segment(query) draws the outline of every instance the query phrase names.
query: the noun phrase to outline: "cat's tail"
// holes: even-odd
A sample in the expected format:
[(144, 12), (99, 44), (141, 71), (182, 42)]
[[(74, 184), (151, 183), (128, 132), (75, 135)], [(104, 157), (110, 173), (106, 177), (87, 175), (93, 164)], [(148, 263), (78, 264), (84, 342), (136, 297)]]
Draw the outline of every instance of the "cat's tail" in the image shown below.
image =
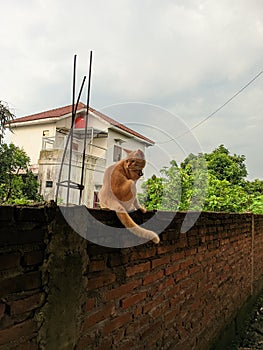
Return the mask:
[(122, 212), (116, 212), (117, 215), (122, 224), (131, 232), (137, 236), (145, 238), (151, 240), (156, 244), (160, 242), (159, 236), (154, 232), (143, 228), (137, 225), (132, 219), (129, 215), (128, 213)]

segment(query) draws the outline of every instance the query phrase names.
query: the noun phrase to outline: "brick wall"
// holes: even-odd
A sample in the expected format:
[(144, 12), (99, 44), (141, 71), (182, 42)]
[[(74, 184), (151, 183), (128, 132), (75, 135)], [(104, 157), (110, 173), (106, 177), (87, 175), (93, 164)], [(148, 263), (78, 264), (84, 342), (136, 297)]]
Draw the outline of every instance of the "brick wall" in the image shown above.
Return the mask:
[[(231, 322), (250, 296), (259, 293), (263, 278), (263, 216), (246, 214), (202, 213), (194, 226), (186, 233), (181, 233), (180, 229), (186, 213), (177, 213), (173, 221), (161, 235), (161, 244), (155, 245), (151, 242), (132, 248), (115, 249), (103, 247), (87, 241), (74, 232), (65, 222), (59, 209), (50, 207), (30, 208), (0, 207), (0, 275), (0, 350), (21, 349), (73, 349), (77, 350), (92, 349), (208, 349), (227, 324)], [(90, 210), (99, 221), (118, 225), (116, 217), (112, 212)], [(165, 220), (165, 213), (160, 213), (160, 220)], [(146, 219), (152, 214), (147, 212)]]
[(38, 208), (24, 209), (4, 206), (0, 208), (0, 330), (0, 349), (13, 349), (18, 348), (24, 350), (37, 349), (37, 334), (39, 327), (37, 320), (38, 313), (46, 298), (42, 277), (41, 270), (44, 261), (46, 248), (45, 239), (47, 232), (47, 217), (43, 216), (43, 211)]
[(254, 225), (253, 246), (254, 257), (253, 270), (253, 278), (254, 282), (262, 280), (263, 268), (263, 241), (262, 237), (263, 225), (263, 215), (255, 215), (253, 219), (254, 219)]

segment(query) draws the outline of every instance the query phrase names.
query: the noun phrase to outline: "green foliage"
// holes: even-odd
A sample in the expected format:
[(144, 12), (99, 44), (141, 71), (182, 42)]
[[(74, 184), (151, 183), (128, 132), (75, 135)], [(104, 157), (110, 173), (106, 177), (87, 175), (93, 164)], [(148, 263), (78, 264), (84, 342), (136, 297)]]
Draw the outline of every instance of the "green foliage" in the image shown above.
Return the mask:
[(154, 176), (142, 185), (143, 193), (140, 198), (146, 208), (150, 210), (154, 209), (167, 210), (195, 210), (216, 211), (239, 212), (251, 211), (255, 213), (263, 213), (263, 181), (257, 180), (250, 182), (245, 180), (247, 173), (246, 167), (244, 163), (246, 156), (233, 155), (222, 145), (209, 154), (191, 154), (183, 161), (179, 167), (174, 160), (170, 162), (170, 167), (163, 167), (160, 171), (161, 177)]
[(222, 180), (218, 179), (215, 175), (209, 173), (209, 184), (207, 194), (204, 205), (203, 210), (208, 211), (219, 211), (238, 212), (242, 212), (247, 211), (250, 201), (249, 196), (246, 192), (243, 187), (236, 185), (231, 184), (230, 182), (224, 179)]
[(14, 114), (10, 112), (10, 111), (7, 104), (0, 100), (0, 144), (2, 141), (2, 139), (4, 135), (6, 127), (9, 126), (10, 121), (13, 120), (14, 116)]
[(207, 167), (210, 173), (214, 175), (217, 179), (222, 180), (226, 180), (230, 183), (234, 185), (241, 185), (247, 175), (246, 167), (244, 163), (245, 159), (244, 155), (239, 156), (234, 154), (235, 155), (230, 155), (228, 150), (222, 145), (221, 145), (212, 152), (213, 153), (208, 154), (204, 154), (207, 161)]
[(245, 181), (243, 184), (243, 186), (249, 194), (260, 195), (258, 196), (263, 195), (263, 181), (258, 179), (253, 180), (255, 181)]
[(167, 210), (178, 210), (178, 206), (180, 201), (181, 193), (181, 188), (180, 184), (181, 180), (181, 174), (177, 164), (174, 160), (170, 162), (171, 167), (170, 168), (164, 167), (161, 171), (161, 173), (165, 176), (161, 179), (163, 186), (163, 196), (161, 204), (162, 209)]
[(18, 147), (11, 143), (10, 145), (4, 144), (0, 144), (0, 157), (1, 161), (0, 174), (0, 203), (6, 203), (25, 204), (31, 201), (38, 201), (42, 199), (38, 194), (38, 184), (32, 172), (28, 170), (30, 159), (24, 151)]
[(143, 194), (138, 194), (140, 201), (144, 203), (148, 203), (147, 206), (149, 210), (157, 210), (161, 208), (161, 203), (163, 195), (163, 186), (162, 179), (158, 178), (154, 175), (142, 184)]
[(253, 195), (251, 196), (252, 202), (249, 209), (251, 209), (249, 210), (255, 214), (263, 214), (263, 195)]

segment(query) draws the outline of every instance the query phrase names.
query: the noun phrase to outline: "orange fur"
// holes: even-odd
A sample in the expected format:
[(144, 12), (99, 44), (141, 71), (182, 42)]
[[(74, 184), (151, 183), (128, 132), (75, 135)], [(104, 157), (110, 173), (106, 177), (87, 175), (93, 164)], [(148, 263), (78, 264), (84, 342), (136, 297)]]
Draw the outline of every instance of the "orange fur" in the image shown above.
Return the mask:
[(126, 228), (135, 235), (152, 240), (156, 243), (159, 243), (159, 236), (154, 232), (143, 228), (137, 225), (128, 214), (128, 212), (138, 209), (145, 213), (145, 209), (141, 207), (138, 201), (136, 193), (136, 181), (143, 175), (142, 170), (145, 166), (146, 162), (145, 161), (143, 152), (139, 150), (129, 153), (127, 158), (120, 161), (106, 169), (104, 176), (102, 188), (99, 193), (99, 199), (102, 208), (107, 208), (115, 211), (119, 219)]

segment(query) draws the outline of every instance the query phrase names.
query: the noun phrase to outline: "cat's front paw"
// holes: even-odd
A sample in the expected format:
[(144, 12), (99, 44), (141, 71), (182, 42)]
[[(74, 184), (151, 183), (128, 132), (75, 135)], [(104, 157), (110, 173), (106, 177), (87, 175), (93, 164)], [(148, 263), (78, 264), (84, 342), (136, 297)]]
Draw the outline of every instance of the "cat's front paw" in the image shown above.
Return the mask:
[(146, 213), (146, 209), (142, 207), (139, 208), (139, 209), (142, 213)]

